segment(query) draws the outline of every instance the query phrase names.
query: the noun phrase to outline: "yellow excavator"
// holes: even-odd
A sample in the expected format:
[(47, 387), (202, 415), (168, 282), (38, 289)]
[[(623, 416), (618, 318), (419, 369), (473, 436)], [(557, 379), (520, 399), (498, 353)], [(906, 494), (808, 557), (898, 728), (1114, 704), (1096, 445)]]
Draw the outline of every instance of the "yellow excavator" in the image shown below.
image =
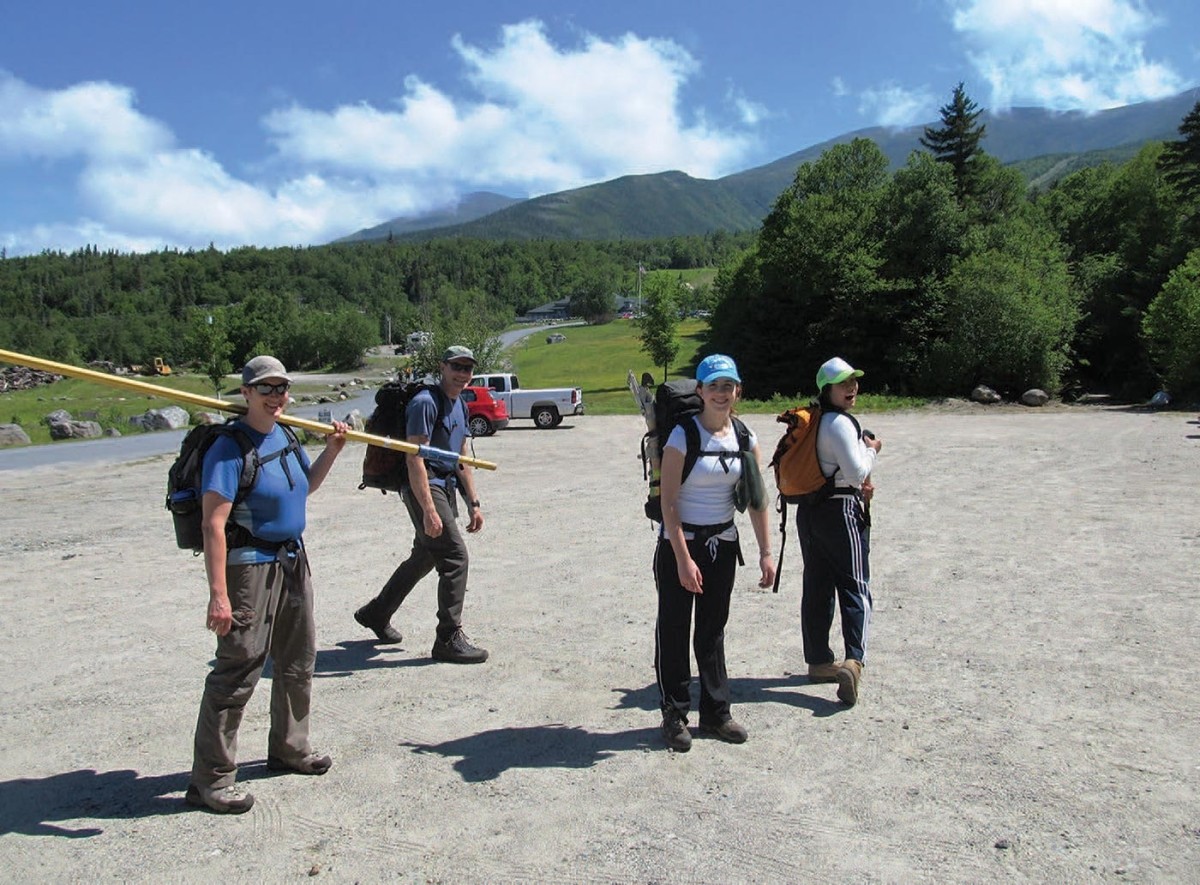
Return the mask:
[(152, 365), (130, 365), (130, 371), (136, 374), (162, 376), (167, 376), (172, 374), (172, 368), (160, 357), (154, 357)]

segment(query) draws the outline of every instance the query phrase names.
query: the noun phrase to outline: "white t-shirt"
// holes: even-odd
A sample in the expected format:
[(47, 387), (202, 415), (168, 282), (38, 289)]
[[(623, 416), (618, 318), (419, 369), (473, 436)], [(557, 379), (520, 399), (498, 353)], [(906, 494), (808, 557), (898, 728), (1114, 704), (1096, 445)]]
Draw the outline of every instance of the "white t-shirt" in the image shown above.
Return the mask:
[[(733, 489), (741, 475), (742, 467), (736, 430), (731, 426), (724, 436), (714, 436), (703, 427), (698, 418), (692, 417), (699, 431), (699, 451), (727, 451), (729, 456), (701, 456), (681, 486), (678, 501), (678, 511), (682, 522), (695, 525), (719, 525), (733, 520), (735, 512)], [(673, 448), (686, 455), (686, 435), (682, 425), (677, 425), (672, 431), (666, 443), (666, 448)], [(724, 540), (735, 540), (737, 536), (736, 528), (732, 527), (719, 536)], [(751, 430), (750, 443), (752, 449), (756, 444), (756, 438)], [(692, 538), (692, 533), (685, 531), (685, 537)]]

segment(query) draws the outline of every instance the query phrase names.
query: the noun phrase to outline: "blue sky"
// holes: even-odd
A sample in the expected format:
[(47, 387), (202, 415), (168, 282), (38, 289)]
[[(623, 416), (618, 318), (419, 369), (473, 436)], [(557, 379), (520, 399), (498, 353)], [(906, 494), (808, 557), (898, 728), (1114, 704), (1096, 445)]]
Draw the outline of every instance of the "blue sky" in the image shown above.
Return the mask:
[(522, 198), (638, 173), (678, 169), (705, 179), (751, 168), (857, 128), (931, 123), (959, 80), (978, 104), (996, 111), (1013, 106), (1097, 110), (1175, 94), (1200, 84), (1200, 5), (1194, 0), (721, 0), (525, 0), (473, 0), (414, 3), (212, 0), (205, 3), (47, 0), (11, 5), (0, 19), (0, 248), (13, 255), (96, 246), (121, 250), (320, 244), (387, 219), (445, 207), (465, 193), (484, 189)]

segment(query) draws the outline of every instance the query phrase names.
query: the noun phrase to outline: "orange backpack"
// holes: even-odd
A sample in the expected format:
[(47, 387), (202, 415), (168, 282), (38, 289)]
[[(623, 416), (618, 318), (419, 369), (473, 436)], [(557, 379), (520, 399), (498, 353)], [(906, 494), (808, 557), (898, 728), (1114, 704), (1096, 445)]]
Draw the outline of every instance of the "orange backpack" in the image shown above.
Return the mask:
[(787, 504), (813, 505), (827, 499), (834, 489), (834, 475), (827, 477), (822, 472), (817, 455), (816, 446), (822, 411), (820, 404), (814, 400), (809, 405), (788, 410), (778, 416), (777, 421), (787, 425), (787, 429), (777, 445), (769, 466), (773, 468), (779, 496), (777, 508), (781, 515), (780, 530), (781, 534), (780, 551), (773, 591), (778, 592), (783, 563), (783, 552), (786, 542)]
[(832, 477), (825, 477), (820, 467), (816, 452), (817, 433), (822, 413), (820, 405), (814, 402), (806, 406), (790, 409), (779, 415), (776, 420), (787, 425), (787, 430), (779, 441), (769, 466), (774, 469), (776, 484), (783, 503), (794, 503), (808, 500), (807, 496), (820, 491), (832, 481)]

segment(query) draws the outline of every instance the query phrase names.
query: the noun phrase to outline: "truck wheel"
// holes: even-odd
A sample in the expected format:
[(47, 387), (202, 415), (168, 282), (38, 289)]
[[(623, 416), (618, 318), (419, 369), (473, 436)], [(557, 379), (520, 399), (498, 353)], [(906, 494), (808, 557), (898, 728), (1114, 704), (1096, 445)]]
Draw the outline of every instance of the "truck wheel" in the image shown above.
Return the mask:
[(536, 426), (540, 429), (551, 429), (557, 426), (558, 412), (553, 406), (542, 406), (534, 409), (532, 416)]
[(489, 420), (481, 415), (471, 417), (469, 424), (472, 435), (478, 437), (491, 435), (495, 432)]

